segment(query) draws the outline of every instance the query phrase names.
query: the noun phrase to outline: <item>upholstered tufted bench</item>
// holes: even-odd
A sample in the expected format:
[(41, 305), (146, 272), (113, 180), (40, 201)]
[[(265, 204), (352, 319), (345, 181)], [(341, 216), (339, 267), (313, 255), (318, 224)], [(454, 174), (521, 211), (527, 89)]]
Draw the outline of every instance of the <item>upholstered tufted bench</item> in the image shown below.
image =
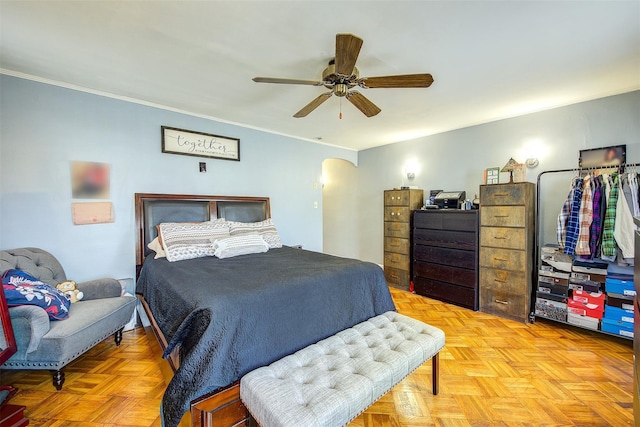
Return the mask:
[(433, 393), (438, 394), (438, 355), (445, 342), (445, 334), (439, 329), (395, 312), (387, 312), (347, 329), (271, 364), (248, 373), (240, 380), (240, 398), (256, 421), (265, 427), (294, 426), (323, 426), (332, 427), (345, 425), (357, 416), (428, 359), (432, 358)]

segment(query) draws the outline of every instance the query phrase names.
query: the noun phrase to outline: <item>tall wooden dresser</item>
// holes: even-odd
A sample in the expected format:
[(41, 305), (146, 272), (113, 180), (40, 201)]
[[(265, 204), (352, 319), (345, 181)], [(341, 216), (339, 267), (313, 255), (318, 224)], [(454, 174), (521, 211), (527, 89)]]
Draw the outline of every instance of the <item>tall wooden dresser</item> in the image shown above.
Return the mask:
[(441, 209), (443, 210), (418, 210), (414, 212), (413, 245), (413, 280), (417, 294), (440, 300), (474, 310), (478, 310), (478, 210), (468, 210)]
[(519, 183), (484, 185), (480, 186), (480, 247), (479, 254), (480, 276), (479, 282), (480, 298), (480, 310), (486, 312), (526, 323), (529, 319), (533, 272), (535, 205), (535, 185), (527, 182)]
[(423, 190), (413, 189), (403, 189), (401, 190), (385, 190), (384, 195), (384, 271), (386, 279), (389, 285), (403, 289), (408, 291), (411, 278), (411, 227), (412, 211), (420, 208), (423, 204)]

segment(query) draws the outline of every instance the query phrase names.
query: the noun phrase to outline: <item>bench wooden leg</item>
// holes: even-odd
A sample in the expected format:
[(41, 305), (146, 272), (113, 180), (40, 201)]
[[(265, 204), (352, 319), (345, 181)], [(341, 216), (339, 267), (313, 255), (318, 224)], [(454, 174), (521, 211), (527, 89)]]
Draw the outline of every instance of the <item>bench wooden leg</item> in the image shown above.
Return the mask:
[(437, 395), (439, 391), (439, 353), (436, 353), (432, 358), (432, 389), (433, 395)]

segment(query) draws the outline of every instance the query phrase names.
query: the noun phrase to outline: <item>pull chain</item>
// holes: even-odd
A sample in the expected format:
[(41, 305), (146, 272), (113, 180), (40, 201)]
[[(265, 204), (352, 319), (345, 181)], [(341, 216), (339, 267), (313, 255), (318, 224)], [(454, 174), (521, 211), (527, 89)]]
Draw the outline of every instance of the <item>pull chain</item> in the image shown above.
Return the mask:
[(339, 107), (340, 109), (339, 115), (339, 119), (342, 119), (342, 110), (341, 112), (342, 104), (342, 97), (340, 97)]

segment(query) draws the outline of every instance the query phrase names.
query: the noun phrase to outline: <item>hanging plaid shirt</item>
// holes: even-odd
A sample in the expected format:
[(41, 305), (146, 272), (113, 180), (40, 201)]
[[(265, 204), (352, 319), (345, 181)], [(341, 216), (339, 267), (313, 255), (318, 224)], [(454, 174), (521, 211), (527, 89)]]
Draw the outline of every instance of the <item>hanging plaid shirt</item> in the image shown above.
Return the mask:
[(614, 230), (615, 224), (618, 193), (619, 188), (618, 183), (618, 174), (612, 174), (610, 178), (610, 193), (607, 202), (607, 206), (605, 214), (602, 235), (602, 256), (611, 257), (616, 257), (616, 244), (614, 238)]
[(600, 233), (598, 237), (596, 252), (596, 257), (601, 257), (601, 253), (603, 233), (604, 221), (606, 210), (608, 197), (610, 188), (609, 183), (608, 174), (598, 176), (598, 181), (600, 185), (601, 189), (600, 210)]
[(573, 196), (569, 212), (569, 216), (567, 222), (567, 227), (564, 252), (565, 254), (574, 255), (575, 249), (578, 239), (580, 227), (580, 216), (579, 218), (580, 205), (582, 197), (582, 178), (576, 178), (573, 187)]
[(571, 201), (573, 200), (574, 188), (572, 184), (568, 197), (565, 202), (557, 219), (557, 225), (556, 230), (557, 236), (557, 240), (560, 250), (564, 249), (565, 245), (566, 235), (567, 228), (566, 228), (568, 216), (569, 216)]
[(580, 225), (577, 242), (575, 248), (575, 255), (590, 255), (590, 242), (589, 238), (590, 234), (590, 227), (592, 222), (593, 208), (593, 200), (591, 184), (591, 178), (588, 174), (583, 180), (581, 204), (579, 210), (579, 225)]
[(601, 218), (601, 206), (602, 188), (600, 184), (601, 178), (599, 177), (595, 177), (592, 181), (593, 185), (593, 192), (592, 197), (593, 201), (592, 208), (592, 220), (590, 228), (590, 254), (588, 258), (592, 259), (596, 256), (598, 248), (598, 243), (601, 232), (602, 221)]

